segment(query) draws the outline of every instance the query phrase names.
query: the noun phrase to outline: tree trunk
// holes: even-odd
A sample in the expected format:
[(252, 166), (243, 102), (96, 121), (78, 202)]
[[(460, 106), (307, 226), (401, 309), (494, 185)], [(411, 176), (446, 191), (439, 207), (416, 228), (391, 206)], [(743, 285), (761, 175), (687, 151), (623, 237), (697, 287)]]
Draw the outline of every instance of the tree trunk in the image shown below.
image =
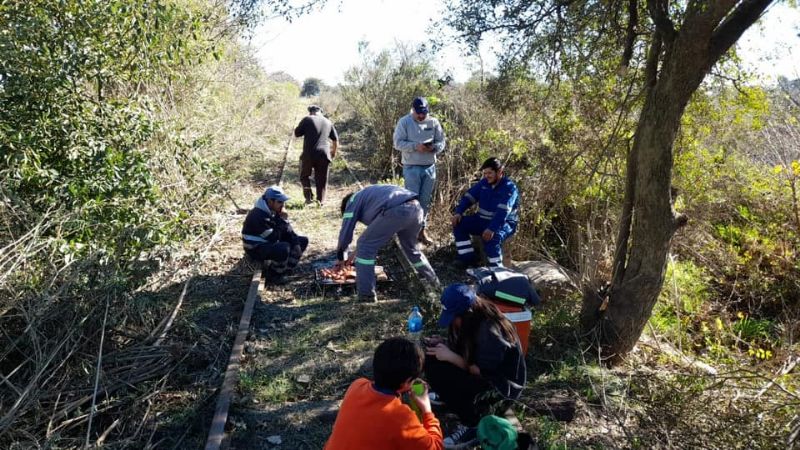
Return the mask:
[(615, 257), (613, 278), (607, 305), (593, 292), (585, 292), (581, 320), (584, 330), (597, 336), (597, 344), (608, 361), (615, 362), (633, 348), (650, 316), (663, 284), (667, 255), (671, 239), (677, 229), (686, 222), (685, 217), (676, 216), (672, 209), (671, 195), (672, 147), (687, 103), (713, 65), (763, 13), (773, 0), (722, 0), (711, 2), (688, 2), (682, 24), (676, 29), (668, 12), (668, 2), (647, 1), (648, 10), (656, 27), (648, 56), (646, 70), (646, 99), (637, 127), (632, 150), (627, 162), (628, 177)]
[(675, 229), (670, 197), (672, 157), (672, 145), (681, 115), (654, 107), (643, 113), (639, 127), (639, 143), (636, 155), (638, 170), (633, 201), (633, 211), (627, 262), (619, 284), (612, 285), (605, 320), (602, 324), (603, 330), (601, 342), (604, 354), (610, 355), (625, 354), (633, 348), (650, 316), (663, 284), (668, 250)]
[(585, 292), (581, 318), (583, 330), (595, 333), (603, 355), (613, 362), (633, 348), (650, 316), (663, 284), (668, 251), (671, 240), (680, 223), (673, 212), (670, 189), (673, 158), (672, 147), (687, 103), (709, 69), (707, 47), (699, 40), (692, 41), (683, 36), (670, 43), (664, 57), (660, 74), (647, 88), (647, 96), (638, 122), (633, 145), (625, 168), (630, 172), (625, 194), (631, 207), (623, 209), (614, 264), (615, 272), (606, 311), (599, 311), (602, 300), (592, 292)]
[(583, 329), (595, 329), (600, 325), (600, 344), (606, 356), (625, 354), (632, 349), (639, 337), (657, 299), (663, 283), (669, 245), (676, 228), (671, 205), (670, 194), (672, 159), (672, 144), (679, 125), (683, 108), (673, 106), (682, 103), (672, 95), (666, 95), (650, 95), (640, 117), (632, 152), (634, 156), (628, 164), (638, 168), (633, 185), (633, 205), (629, 241), (619, 258), (624, 259), (614, 263), (624, 265), (624, 274), (618, 277), (620, 282), (612, 285), (608, 306), (604, 314), (598, 312), (599, 300), (590, 295), (586, 296), (582, 313)]

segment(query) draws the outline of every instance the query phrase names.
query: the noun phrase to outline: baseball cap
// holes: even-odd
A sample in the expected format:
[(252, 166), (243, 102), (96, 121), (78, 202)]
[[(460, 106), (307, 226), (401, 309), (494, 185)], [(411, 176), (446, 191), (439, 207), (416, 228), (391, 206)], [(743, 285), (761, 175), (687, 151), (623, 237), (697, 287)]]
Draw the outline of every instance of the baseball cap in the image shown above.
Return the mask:
[(444, 289), (441, 297), (442, 309), (442, 313), (438, 322), (439, 327), (448, 327), (453, 320), (459, 315), (467, 311), (475, 302), (476, 294), (468, 285), (461, 283), (456, 283), (448, 286)]
[(279, 186), (270, 186), (265, 192), (263, 196), (266, 199), (272, 199), (280, 201), (285, 202), (289, 200), (289, 198)]
[(412, 103), (412, 107), (416, 113), (427, 113), (429, 112), (427, 100), (423, 97), (416, 97)]

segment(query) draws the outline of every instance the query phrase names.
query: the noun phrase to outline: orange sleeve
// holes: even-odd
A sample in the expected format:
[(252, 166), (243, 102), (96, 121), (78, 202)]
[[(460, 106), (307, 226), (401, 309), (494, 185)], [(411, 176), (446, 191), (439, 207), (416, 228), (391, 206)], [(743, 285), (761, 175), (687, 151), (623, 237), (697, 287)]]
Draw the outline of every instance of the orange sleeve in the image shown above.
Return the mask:
[[(444, 448), (442, 431), (438, 420), (433, 413), (424, 413), (422, 424), (413, 411), (397, 397), (388, 397), (373, 391), (369, 379), (359, 379), (352, 384), (346, 393), (338, 414), (330, 437), (325, 446), (325, 450), (370, 450), (381, 449), (404, 450), (440, 450)], [(364, 427), (367, 422), (370, 426)]]
[(401, 434), (401, 440), (398, 447), (399, 450), (440, 450), (444, 449), (443, 436), (439, 421), (433, 413), (424, 413), (421, 424), (414, 413), (404, 405), (402, 405), (411, 415), (406, 415), (406, 419)]
[(444, 449), (443, 438), (443, 433), (439, 421), (432, 412), (423, 414), (423, 426), (430, 437), (434, 439), (434, 442), (427, 448), (439, 450)]

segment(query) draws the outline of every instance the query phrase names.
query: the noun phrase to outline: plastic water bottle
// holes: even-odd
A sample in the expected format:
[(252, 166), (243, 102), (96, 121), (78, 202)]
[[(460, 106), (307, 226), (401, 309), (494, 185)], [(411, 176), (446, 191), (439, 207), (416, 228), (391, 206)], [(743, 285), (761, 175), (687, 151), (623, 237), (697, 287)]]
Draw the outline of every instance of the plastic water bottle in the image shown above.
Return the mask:
[(423, 324), (423, 318), (419, 310), (418, 306), (414, 306), (408, 318), (407, 325), (409, 337), (413, 342), (419, 343), (421, 336)]

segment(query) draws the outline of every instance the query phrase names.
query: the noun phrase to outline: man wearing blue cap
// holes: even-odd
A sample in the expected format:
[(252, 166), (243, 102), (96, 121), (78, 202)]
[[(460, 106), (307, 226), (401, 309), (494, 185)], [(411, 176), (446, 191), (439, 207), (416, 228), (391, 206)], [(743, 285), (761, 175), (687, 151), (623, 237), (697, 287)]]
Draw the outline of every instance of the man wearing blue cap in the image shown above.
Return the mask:
[[(412, 102), (412, 109), (408, 115), (402, 117), (398, 122), (394, 131), (393, 142), (394, 148), (401, 152), (405, 188), (417, 194), (426, 219), (430, 207), (436, 176), (436, 156), (445, 150), (445, 136), (441, 125), (437, 119), (429, 115), (428, 101), (423, 97), (416, 97)], [(418, 237), (419, 242), (429, 246), (432, 242), (425, 233), (425, 221)]]
[(301, 257), (309, 242), (307, 237), (297, 235), (292, 228), (288, 220), (288, 216), (283, 210), (285, 202), (290, 199), (279, 186), (270, 186), (256, 202), (253, 209), (248, 212), (242, 230), (242, 236), (245, 253), (253, 259), (260, 262), (269, 263), (267, 274), (268, 281), (277, 284), (285, 283), (285, 272), (297, 266)]

